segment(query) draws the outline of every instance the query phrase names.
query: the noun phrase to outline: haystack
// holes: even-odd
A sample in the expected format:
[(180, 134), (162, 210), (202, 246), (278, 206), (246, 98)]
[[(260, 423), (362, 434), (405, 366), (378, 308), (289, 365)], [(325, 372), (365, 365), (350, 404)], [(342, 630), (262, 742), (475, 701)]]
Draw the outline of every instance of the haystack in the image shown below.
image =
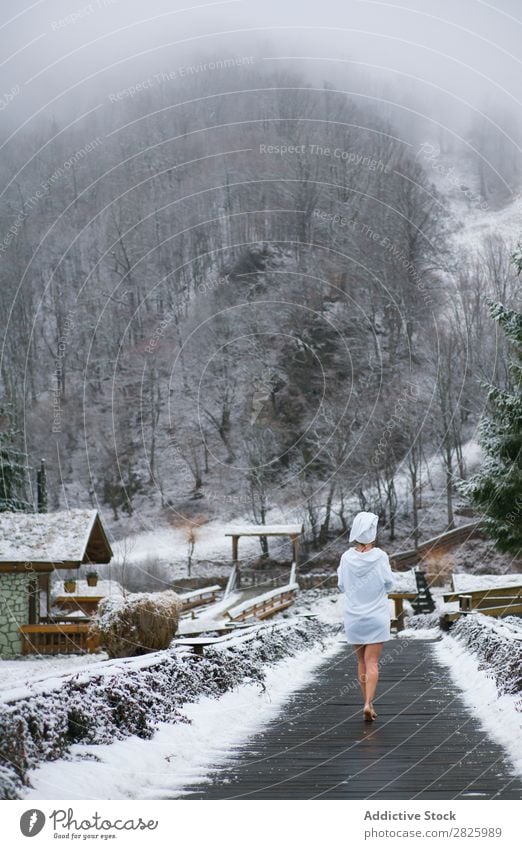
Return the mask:
[(99, 640), (100, 644), (108, 653), (111, 658), (129, 657), (163, 649), (168, 647), (177, 630), (181, 608), (181, 603), (177, 594), (171, 590), (157, 593), (137, 593), (128, 595), (125, 600), (106, 598), (100, 603), (96, 617), (91, 622), (90, 634)]

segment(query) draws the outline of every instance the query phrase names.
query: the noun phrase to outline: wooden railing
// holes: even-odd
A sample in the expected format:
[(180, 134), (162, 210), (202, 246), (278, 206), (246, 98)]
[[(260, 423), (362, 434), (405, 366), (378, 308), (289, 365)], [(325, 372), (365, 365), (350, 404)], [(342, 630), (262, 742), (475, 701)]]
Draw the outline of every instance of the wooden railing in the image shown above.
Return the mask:
[(196, 607), (202, 606), (216, 601), (217, 593), (221, 591), (220, 585), (215, 585), (204, 587), (185, 593), (179, 595), (179, 599), (182, 605), (182, 611), (186, 611)]
[(228, 610), (225, 615), (234, 621), (241, 621), (248, 618), (254, 617), (258, 619), (263, 619), (269, 617), (293, 604), (295, 593), (299, 588), (297, 584), (287, 584), (286, 586), (272, 590), (262, 595), (247, 601)]
[(486, 615), (500, 617), (522, 614), (522, 586), (505, 586), (503, 587), (492, 587), (485, 589), (448, 593), (443, 596), (444, 602), (448, 603), (458, 601), (459, 609), (455, 611), (444, 613), (443, 620), (448, 624), (456, 620), (461, 616), (476, 612)]
[(98, 641), (93, 637), (89, 635), (89, 623), (59, 623), (53, 624), (24, 625), (19, 628), (22, 640), (22, 654), (67, 654), (95, 652), (99, 647)]

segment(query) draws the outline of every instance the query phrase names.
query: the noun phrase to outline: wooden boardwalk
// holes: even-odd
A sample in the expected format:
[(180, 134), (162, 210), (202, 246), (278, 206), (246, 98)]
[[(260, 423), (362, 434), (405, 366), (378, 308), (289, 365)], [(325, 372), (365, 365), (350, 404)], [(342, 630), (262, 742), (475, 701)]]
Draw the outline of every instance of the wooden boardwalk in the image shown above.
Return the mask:
[(319, 670), (311, 683), (291, 697), (276, 720), (262, 729), (232, 753), (229, 763), (212, 771), (207, 782), (186, 788), (185, 799), (492, 799), (522, 799), (522, 780), (514, 775), (501, 747), (486, 736), (479, 723), (466, 708), (457, 688), (448, 680), (446, 668), (439, 665), (434, 656), (432, 640), (400, 640), (389, 641), (383, 650), (379, 689), (375, 707), (379, 715), (377, 722), (365, 723), (362, 718), (361, 694), (354, 678), (355, 663), (351, 648), (346, 646)]

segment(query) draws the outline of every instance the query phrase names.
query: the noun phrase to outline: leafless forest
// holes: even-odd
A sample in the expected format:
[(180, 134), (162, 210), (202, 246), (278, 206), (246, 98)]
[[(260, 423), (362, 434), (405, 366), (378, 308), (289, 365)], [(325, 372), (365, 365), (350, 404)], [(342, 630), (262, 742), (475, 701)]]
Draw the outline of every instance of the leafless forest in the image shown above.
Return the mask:
[[(348, 524), (347, 503), (378, 510), (392, 540), (399, 510), (415, 538), (429, 458), (437, 457), (444, 467), (447, 526), (452, 526), (455, 479), (468, 474), (462, 447), (472, 436), (485, 401), (484, 380), (504, 384), (507, 354), (487, 311), (487, 297), (514, 305), (517, 278), (509, 257), (514, 245), (495, 232), (471, 246), (454, 247), (455, 219), (438, 175), (449, 176), (445, 156), (465, 162), (474, 184), (452, 187), (471, 210), (501, 211), (519, 184), (519, 161), (512, 146), (476, 117), (466, 128), (465, 143), (442, 133), (426, 138), (420, 120), (394, 121), (383, 104), (351, 96), (326, 79), (319, 85), (297, 69), (268, 70), (247, 56), (225, 63), (202, 56), (191, 71), (172, 79), (156, 72), (136, 86), (105, 92), (103, 106), (72, 122), (47, 112), (26, 128), (5, 128), (0, 168), (3, 202), (0, 210), (2, 346), (0, 388), (4, 442), (27, 459), (26, 498), (35, 501), (33, 469), (46, 458), (49, 508), (95, 504), (116, 522), (143, 515), (184, 518), (238, 515), (261, 523), (272, 509), (301, 511), (311, 543), (319, 545)], [(408, 478), (408, 496), (400, 499), (395, 489), (398, 469)]]

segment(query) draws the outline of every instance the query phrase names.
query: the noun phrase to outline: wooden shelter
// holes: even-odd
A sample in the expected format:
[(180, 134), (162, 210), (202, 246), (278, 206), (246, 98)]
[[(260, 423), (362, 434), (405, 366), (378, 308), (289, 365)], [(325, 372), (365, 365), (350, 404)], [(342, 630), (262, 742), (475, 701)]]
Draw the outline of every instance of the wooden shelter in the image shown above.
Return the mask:
[(232, 539), (232, 558), (234, 563), (238, 563), (238, 541), (241, 536), (258, 537), (283, 536), (288, 536), (292, 540), (293, 554), (293, 560), (298, 567), (299, 560), (299, 539), (303, 532), (303, 525), (293, 524), (291, 525), (264, 525), (242, 526), (225, 531), (225, 536), (230, 536)]
[(225, 531), (225, 536), (230, 536), (232, 539), (232, 554), (234, 582), (235, 586), (240, 587), (240, 574), (238, 554), (239, 537), (243, 536), (252, 537), (260, 537), (286, 536), (291, 539), (293, 552), (293, 561), (297, 570), (299, 563), (299, 546), (300, 538), (303, 533), (303, 526), (298, 524), (290, 524), (288, 525), (263, 525), (241, 526), (231, 528)]
[[(52, 513), (0, 513), (0, 656), (13, 656), (27, 649), (25, 633), (30, 626), (32, 634), (36, 634), (35, 628), (48, 619), (50, 606), (50, 577), (57, 570), (78, 570), (80, 566), (109, 563), (112, 557), (112, 550), (97, 511), (77, 509)], [(47, 621), (45, 628), (55, 627)], [(60, 640), (54, 640), (55, 647), (59, 644)], [(56, 647), (55, 651), (64, 650)]]

